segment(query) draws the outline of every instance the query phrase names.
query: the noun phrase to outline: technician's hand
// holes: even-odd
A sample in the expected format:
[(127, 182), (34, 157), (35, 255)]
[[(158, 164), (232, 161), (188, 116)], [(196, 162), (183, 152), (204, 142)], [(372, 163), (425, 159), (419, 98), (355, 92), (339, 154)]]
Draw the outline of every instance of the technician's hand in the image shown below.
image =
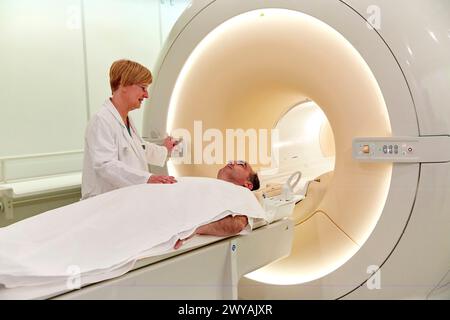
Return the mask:
[(147, 183), (162, 184), (172, 184), (177, 182), (177, 181), (173, 176), (157, 175), (153, 175), (148, 179)]
[(170, 136), (168, 136), (164, 141), (164, 145), (167, 149), (170, 154), (172, 150), (176, 145), (177, 145), (178, 141), (174, 139)]

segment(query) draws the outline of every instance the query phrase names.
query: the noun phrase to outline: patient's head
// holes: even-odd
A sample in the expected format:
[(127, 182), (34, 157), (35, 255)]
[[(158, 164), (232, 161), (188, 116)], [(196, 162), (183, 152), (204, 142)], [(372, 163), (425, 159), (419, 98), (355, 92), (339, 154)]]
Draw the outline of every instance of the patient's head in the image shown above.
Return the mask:
[(220, 169), (217, 175), (217, 178), (223, 180), (233, 183), (237, 185), (243, 186), (251, 190), (255, 190), (259, 189), (260, 185), (258, 176), (253, 170), (251, 166), (247, 162), (243, 161), (229, 161), (226, 166)]

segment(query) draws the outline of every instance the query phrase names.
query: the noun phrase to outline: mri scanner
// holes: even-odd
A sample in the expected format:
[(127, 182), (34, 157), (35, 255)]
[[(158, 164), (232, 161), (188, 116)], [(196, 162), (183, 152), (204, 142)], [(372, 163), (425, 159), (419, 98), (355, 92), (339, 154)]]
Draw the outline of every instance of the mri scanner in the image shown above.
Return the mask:
[[(258, 171), (263, 184), (285, 180), (292, 172), (301, 171), (303, 184), (308, 189), (306, 198), (295, 206), (293, 214), (294, 232), (291, 255), (244, 276), (239, 283), (239, 297), (243, 299), (335, 299), (450, 298), (450, 212), (450, 89), (450, 3), (445, 0), (422, 1), (344, 0), (194, 0), (173, 27), (155, 70), (150, 102), (145, 108), (143, 137), (157, 142), (163, 132), (188, 133), (184, 153), (195, 164), (176, 162), (168, 164), (168, 173), (183, 176), (214, 176), (220, 164), (195, 161), (196, 130), (200, 120), (202, 130), (213, 129), (224, 133), (228, 129), (277, 130), (278, 140), (271, 139), (271, 164), (263, 163), (260, 158), (253, 165)], [(211, 141), (200, 134), (200, 151)]]
[[(17, 291), (0, 290), (0, 298), (80, 298), (237, 299), (450, 299), (450, 109), (450, 3), (446, 0), (387, 1), (381, 0), (193, 0), (172, 29), (154, 72), (151, 98), (145, 108), (143, 134), (146, 140), (158, 142), (166, 131), (183, 138), (183, 147), (161, 172), (179, 176), (213, 176), (226, 160), (245, 158), (258, 172), (264, 191), (283, 184), (299, 171), (302, 178), (292, 192), (299, 196), (290, 217), (255, 229), (250, 235), (226, 238), (194, 237), (181, 250), (139, 260), (127, 270), (118, 270), (107, 280), (68, 292), (69, 288), (24, 288)], [(228, 147), (228, 130), (244, 132), (248, 143), (241, 148)], [(270, 157), (265, 154), (266, 145), (270, 144)]]

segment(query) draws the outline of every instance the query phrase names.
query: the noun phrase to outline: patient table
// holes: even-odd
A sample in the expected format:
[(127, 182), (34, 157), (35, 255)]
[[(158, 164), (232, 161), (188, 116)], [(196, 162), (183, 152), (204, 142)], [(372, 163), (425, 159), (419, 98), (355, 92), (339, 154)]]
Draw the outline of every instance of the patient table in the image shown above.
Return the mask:
[[(0, 299), (152, 299), (238, 299), (237, 287), (240, 278), (246, 274), (290, 254), (293, 237), (293, 222), (287, 217), (294, 201), (272, 200), (281, 205), (264, 205), (264, 210), (249, 190), (220, 180), (208, 178), (185, 178), (183, 182), (171, 186), (157, 185), (138, 185), (113, 191), (75, 204), (50, 211), (1, 230), (1, 238), (6, 248), (1, 252), (0, 289)], [(178, 250), (173, 249), (176, 239), (188, 237), (196, 226), (229, 215), (232, 211), (248, 215), (252, 231), (243, 230), (239, 236), (228, 237), (196, 236), (190, 239)], [(165, 206), (177, 193), (189, 200)], [(203, 197), (195, 190), (209, 190), (208, 197)], [(127, 197), (127, 202), (119, 200)]]
[(238, 299), (238, 280), (244, 275), (265, 265), (289, 255), (293, 236), (293, 224), (291, 219), (283, 219), (268, 225), (258, 227), (248, 235), (225, 238), (206, 236), (197, 236), (189, 240), (178, 250), (161, 255), (139, 260), (131, 271), (120, 277), (94, 284), (54, 297), (56, 299)]

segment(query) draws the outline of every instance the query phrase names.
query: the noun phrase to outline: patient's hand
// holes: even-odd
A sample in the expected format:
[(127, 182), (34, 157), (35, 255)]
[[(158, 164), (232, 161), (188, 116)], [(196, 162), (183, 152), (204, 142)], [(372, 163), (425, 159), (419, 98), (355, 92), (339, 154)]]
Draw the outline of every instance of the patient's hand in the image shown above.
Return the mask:
[(175, 250), (181, 247), (184, 242), (185, 241), (186, 241), (196, 235), (195, 231), (193, 234), (186, 238), (182, 239), (178, 239), (174, 246), (174, 248)]
[(183, 242), (183, 241), (182, 239), (178, 239), (174, 246), (175, 251), (176, 250), (182, 246)]
[(147, 183), (160, 184), (172, 184), (177, 182), (177, 181), (173, 176), (157, 175), (153, 175), (148, 179)]

